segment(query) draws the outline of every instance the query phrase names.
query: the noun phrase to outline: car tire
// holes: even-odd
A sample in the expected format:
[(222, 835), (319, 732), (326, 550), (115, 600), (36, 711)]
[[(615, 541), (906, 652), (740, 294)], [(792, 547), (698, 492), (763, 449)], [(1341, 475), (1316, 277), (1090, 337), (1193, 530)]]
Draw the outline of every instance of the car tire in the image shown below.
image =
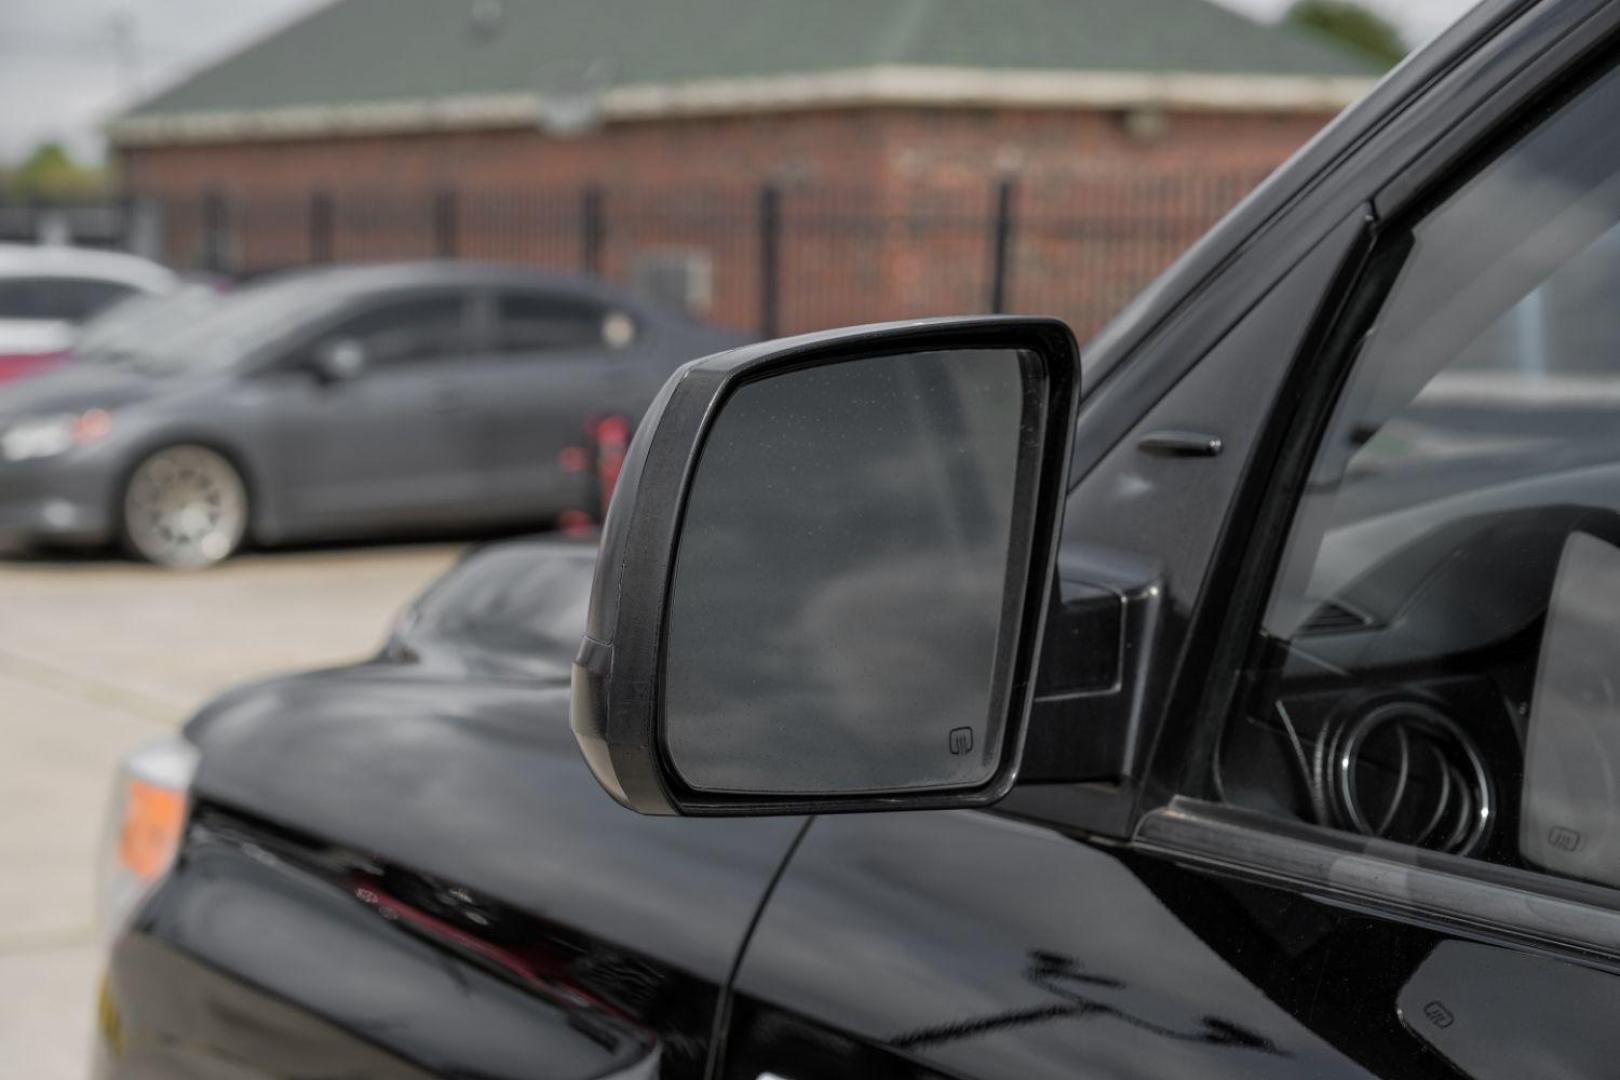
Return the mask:
[(119, 506), (120, 531), (124, 547), (136, 557), (160, 566), (178, 569), (197, 569), (217, 564), (233, 555), (245, 541), (249, 519), (249, 493), (239, 471), (226, 456), (211, 447), (180, 443), (151, 452), (131, 470), (122, 490)]

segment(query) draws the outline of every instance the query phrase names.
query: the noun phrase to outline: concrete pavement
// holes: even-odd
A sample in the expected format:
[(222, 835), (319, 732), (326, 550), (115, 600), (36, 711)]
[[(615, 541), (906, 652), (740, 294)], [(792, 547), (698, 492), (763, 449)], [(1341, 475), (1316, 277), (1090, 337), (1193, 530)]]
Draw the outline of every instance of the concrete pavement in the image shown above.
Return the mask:
[(235, 682), (272, 672), (356, 660), (378, 647), (392, 618), (418, 590), (453, 561), (457, 547), (439, 545), (252, 554), (210, 571), (180, 574), (117, 561), (0, 561), (0, 1080), (78, 1080), (86, 1071), (100, 950), (92, 924), (93, 867), (112, 770), (126, 751), (177, 727), (207, 698)]

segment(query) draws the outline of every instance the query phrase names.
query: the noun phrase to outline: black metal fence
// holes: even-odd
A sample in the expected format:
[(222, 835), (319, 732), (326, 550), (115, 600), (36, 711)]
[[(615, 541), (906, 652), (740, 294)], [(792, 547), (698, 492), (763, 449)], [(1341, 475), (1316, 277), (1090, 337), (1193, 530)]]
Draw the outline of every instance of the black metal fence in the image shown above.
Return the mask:
[(1049, 182), (1012, 179), (891, 189), (776, 184), (693, 188), (599, 184), (519, 190), (313, 191), (295, 196), (258, 196), (217, 190), (182, 198), (131, 199), (108, 207), (128, 245), (180, 268), (244, 276), (308, 264), (426, 258), (490, 258), (597, 275), (684, 306), (716, 322), (773, 335), (857, 322), (953, 313), (1016, 312), (1060, 315), (1083, 334), (1094, 331), (1261, 179), (1263, 172), (1114, 170)]
[(79, 246), (99, 248), (127, 248), (136, 241), (133, 231), (136, 216), (124, 201), (49, 202), (29, 201), (12, 203), (0, 202), (0, 242), (17, 243), (72, 243)]

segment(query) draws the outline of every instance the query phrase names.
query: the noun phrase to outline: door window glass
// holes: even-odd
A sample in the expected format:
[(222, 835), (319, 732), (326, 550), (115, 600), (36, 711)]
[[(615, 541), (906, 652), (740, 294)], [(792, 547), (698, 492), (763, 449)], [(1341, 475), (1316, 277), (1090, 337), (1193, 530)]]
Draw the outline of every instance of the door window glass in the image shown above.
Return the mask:
[(95, 279), (59, 277), (0, 279), (0, 318), (81, 322), (131, 291), (130, 287), (118, 282)]
[(1552, 115), (1410, 229), (1410, 250), (1335, 406), (1299, 503), (1236, 714), (1222, 733), (1211, 778), (1215, 794), (1233, 804), (1354, 833), (1620, 887), (1620, 304), (1620, 126), (1620, 78), (1610, 73)]
[(442, 295), (389, 302), (356, 315), (327, 334), (326, 340), (353, 340), (363, 348), (367, 366), (377, 367), (452, 358), (462, 353), (465, 345), (465, 300), (457, 295)]
[(621, 343), (608, 341), (610, 313), (601, 306), (569, 297), (537, 292), (511, 292), (498, 295), (496, 337), (498, 351), (510, 353), (537, 353), (555, 350), (594, 347)]

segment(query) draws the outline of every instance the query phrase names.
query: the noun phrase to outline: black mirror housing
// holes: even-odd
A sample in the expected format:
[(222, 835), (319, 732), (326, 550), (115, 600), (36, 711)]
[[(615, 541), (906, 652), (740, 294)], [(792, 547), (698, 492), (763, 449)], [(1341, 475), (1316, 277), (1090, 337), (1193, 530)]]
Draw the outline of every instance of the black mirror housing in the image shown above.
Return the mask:
[(751, 345), (691, 362), (672, 376), (637, 429), (605, 523), (587, 627), (573, 670), (572, 727), (591, 769), (618, 802), (649, 814), (750, 815), (982, 806), (1005, 796), (1017, 775), (1051, 577), (1079, 387), (1078, 350), (1064, 323), (1040, 317), (933, 319), (838, 330)]

